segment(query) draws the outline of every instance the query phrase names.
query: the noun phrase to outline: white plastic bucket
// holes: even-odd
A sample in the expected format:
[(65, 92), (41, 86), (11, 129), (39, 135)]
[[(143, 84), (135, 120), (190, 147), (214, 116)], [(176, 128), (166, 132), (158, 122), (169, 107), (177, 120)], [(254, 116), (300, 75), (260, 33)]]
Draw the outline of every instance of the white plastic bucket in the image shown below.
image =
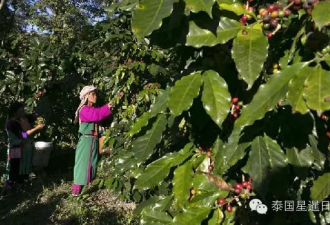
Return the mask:
[(33, 166), (38, 167), (47, 167), (49, 162), (50, 154), (53, 148), (53, 143), (51, 142), (46, 142), (38, 141), (40, 142), (35, 142), (34, 147), (33, 158), (32, 162)]

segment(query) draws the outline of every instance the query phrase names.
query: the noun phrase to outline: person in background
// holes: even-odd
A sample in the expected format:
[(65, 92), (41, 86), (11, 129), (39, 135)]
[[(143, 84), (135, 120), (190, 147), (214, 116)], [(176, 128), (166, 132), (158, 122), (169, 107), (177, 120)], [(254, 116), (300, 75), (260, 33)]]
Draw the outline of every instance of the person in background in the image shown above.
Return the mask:
[(110, 103), (106, 104), (99, 108), (95, 108), (94, 105), (96, 103), (97, 97), (96, 88), (91, 85), (83, 88), (80, 93), (80, 97), (81, 103), (76, 111), (74, 123), (76, 124), (79, 123), (79, 133), (80, 137), (76, 149), (75, 157), (74, 174), (74, 182), (72, 190), (72, 195), (75, 196), (79, 195), (83, 186), (88, 184), (95, 178), (97, 169), (98, 156), (98, 152), (100, 132), (98, 124), (100, 122), (104, 119), (111, 115), (111, 110), (112, 104)]
[(9, 109), (9, 119), (6, 124), (5, 127), (8, 136), (7, 159), (7, 165), (6, 169), (7, 173), (6, 182), (6, 187), (11, 189), (16, 182), (20, 187), (24, 187), (23, 186), (24, 179), (27, 179), (30, 172), (31, 165), (32, 151), (32, 143), (30, 137), (35, 133), (43, 128), (45, 124), (40, 124), (33, 128), (29, 125), (25, 123), (26, 114), (25, 113), (23, 104), (19, 102), (14, 102)]
[[(31, 136), (31, 135), (27, 137), (24, 142), (24, 147), (22, 151), (22, 157), (24, 160), (20, 168), (20, 171), (23, 175), (25, 180), (26, 179), (27, 179), (31, 171), (32, 160), (33, 152), (34, 145), (33, 144), (34, 141), (33, 136)], [(25, 116), (21, 118), (20, 119), (21, 124), (23, 131), (26, 131), (31, 130), (33, 125), (35, 121), (35, 116), (31, 114), (25, 114)]]

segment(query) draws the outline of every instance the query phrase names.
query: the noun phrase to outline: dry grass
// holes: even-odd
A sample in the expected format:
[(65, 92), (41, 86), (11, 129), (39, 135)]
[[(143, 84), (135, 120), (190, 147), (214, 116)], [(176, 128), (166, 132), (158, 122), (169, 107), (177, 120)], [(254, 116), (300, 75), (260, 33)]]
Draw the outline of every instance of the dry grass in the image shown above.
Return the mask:
[[(12, 190), (6, 192), (2, 186), (2, 193), (0, 196), (0, 224), (16, 225), (28, 225), (65, 224), (102, 224), (121, 225), (138, 224), (133, 216), (132, 212), (135, 207), (135, 203), (122, 202), (109, 190), (100, 190), (94, 186), (89, 186), (85, 188), (81, 196), (77, 197), (70, 196), (70, 192), (72, 184), (72, 172), (74, 152), (71, 150), (62, 150), (52, 154), (50, 164), (47, 169), (40, 171), (35, 171), (36, 177), (28, 179), (24, 192)], [(4, 159), (0, 155), (0, 177), (4, 171)]]

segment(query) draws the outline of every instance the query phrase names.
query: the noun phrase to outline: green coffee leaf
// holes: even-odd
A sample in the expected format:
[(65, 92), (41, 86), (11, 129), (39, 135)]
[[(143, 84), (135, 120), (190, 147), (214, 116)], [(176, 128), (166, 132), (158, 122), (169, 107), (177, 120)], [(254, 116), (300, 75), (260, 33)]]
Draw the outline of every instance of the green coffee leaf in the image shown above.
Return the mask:
[(142, 213), (143, 209), (147, 208), (150, 209), (156, 209), (161, 211), (165, 211), (169, 209), (170, 206), (172, 201), (172, 197), (170, 196), (154, 196), (150, 198), (149, 199), (138, 204), (133, 213), (136, 215), (138, 215)]
[(296, 77), (295, 77), (289, 82), (288, 91), (286, 95), (288, 100), (290, 100), (292, 108), (292, 110), (300, 112), (301, 114), (305, 114), (310, 111), (309, 110), (303, 97), (304, 88), (304, 84), (306, 80), (311, 74), (313, 70), (313, 68), (309, 67), (305, 67), (299, 71)]
[(326, 173), (316, 179), (313, 183), (313, 185), (310, 191), (311, 191), (311, 196), (310, 194), (311, 199), (317, 201), (321, 201), (328, 197), (330, 194), (330, 173)]
[(230, 19), (225, 17), (221, 17), (220, 19), (219, 26), (217, 29), (217, 37), (216, 39), (218, 44), (223, 44), (235, 37), (236, 37), (238, 33), (243, 27), (238, 21)]
[(318, 142), (316, 138), (312, 135), (309, 135), (309, 143), (311, 144), (311, 148), (314, 156), (314, 158), (317, 164), (319, 165), (321, 169), (324, 169), (324, 166), (326, 159), (325, 155), (318, 149)]
[(224, 220), (221, 225), (223, 224), (224, 225), (234, 225), (235, 223), (236, 213), (235, 213), (237, 209), (237, 207), (233, 207), (232, 209), (233, 211), (231, 212), (225, 211), (224, 216)]
[(199, 27), (192, 21), (189, 22), (189, 32), (187, 36), (187, 40), (186, 45), (188, 46), (192, 46), (198, 48), (202, 47), (203, 46), (207, 46), (211, 47), (216, 45), (219, 44), (223, 44), (230, 40), (231, 39), (237, 36), (238, 32), (242, 29), (243, 26), (238, 22), (234, 20), (224, 17), (222, 17), (219, 22), (219, 26), (217, 29), (216, 34), (214, 34), (210, 31)]
[(220, 8), (221, 9), (233, 12), (238, 15), (247, 14), (251, 14), (251, 12), (247, 10), (242, 7), (242, 4), (238, 3), (234, 1), (221, 0), (217, 0), (218, 4), (219, 4)]
[(314, 159), (309, 148), (299, 151), (299, 150), (295, 148), (290, 148), (292, 149), (287, 149), (287, 155), (289, 163), (295, 166), (300, 167), (308, 167), (312, 165)]
[(172, 13), (174, 0), (144, 0), (137, 4), (137, 8), (133, 11), (132, 24), (132, 30), (136, 37), (140, 39), (151, 34), (155, 30), (159, 29), (162, 24), (162, 20), (167, 17)]
[(262, 196), (266, 195), (268, 183), (271, 176), (281, 172), (285, 168), (288, 166), (286, 157), (280, 146), (273, 140), (267, 136), (263, 137), (259, 136), (253, 140), (247, 164), (242, 170), (249, 174), (253, 180), (253, 186)]
[(232, 52), (232, 56), (236, 64), (236, 67), (240, 75), (243, 79), (248, 85), (247, 90), (251, 89), (252, 85), (259, 76), (261, 72), (268, 53), (268, 42), (267, 38), (260, 29), (255, 29), (251, 28), (244, 31), (240, 32), (234, 40), (233, 45)]
[(195, 98), (199, 95), (200, 87), (202, 84), (202, 78), (200, 72), (198, 72), (185, 76), (176, 82), (169, 96), (168, 105), (173, 115), (178, 116), (184, 111), (189, 109), (191, 106), (193, 102), (194, 98)]
[(133, 156), (133, 153), (131, 152), (128, 153), (123, 155), (115, 159), (115, 171), (118, 172), (123, 173), (135, 167), (136, 165), (136, 160)]
[(173, 158), (172, 162), (172, 166), (177, 166), (181, 164), (182, 163), (193, 154), (193, 143), (191, 142), (187, 144), (186, 144), (184, 148), (177, 152), (173, 153), (171, 153)]
[(228, 91), (228, 87), (224, 79), (216, 72), (212, 70), (207, 70), (203, 75), (204, 87), (203, 89), (202, 100), (204, 108), (209, 115), (216, 124), (220, 127), (227, 116), (229, 112), (230, 103), (231, 97)]
[(162, 114), (160, 114), (157, 118), (157, 119), (154, 123), (151, 129), (147, 131), (144, 135), (136, 139), (132, 142), (132, 150), (135, 158), (137, 159), (138, 163), (144, 162), (146, 160), (152, 155), (153, 151), (156, 146), (161, 140), (162, 134), (163, 132), (166, 128), (167, 121), (166, 119), (166, 115)]
[(139, 174), (135, 183), (135, 187), (133, 188), (143, 190), (149, 189), (161, 183), (168, 175), (170, 171), (171, 166), (172, 158), (167, 156), (165, 156), (148, 165), (144, 171), (140, 174)]
[(216, 225), (221, 224), (222, 220), (224, 219), (224, 215), (220, 208), (218, 206), (218, 208), (214, 210), (212, 218), (208, 221), (208, 225)]
[(251, 148), (251, 152), (250, 150), (248, 161), (246, 165), (243, 169), (243, 171), (247, 173), (252, 177), (253, 181), (253, 186), (261, 196), (264, 196), (267, 191), (267, 187), (268, 185), (270, 172), (271, 168), (269, 158), (267, 147), (266, 143), (265, 142), (262, 137), (256, 137), (252, 143)]
[(153, 224), (157, 223), (164, 224), (172, 224), (172, 217), (168, 215), (169, 214), (165, 212), (152, 209), (144, 209), (142, 213), (142, 220), (145, 222), (142, 224)]
[(179, 214), (175, 216), (173, 221), (175, 225), (200, 225), (203, 220), (206, 219), (211, 209), (210, 207), (200, 207), (198, 208), (190, 208)]
[(167, 107), (168, 96), (170, 92), (170, 88), (169, 87), (158, 96), (157, 97), (154, 104), (151, 105), (150, 108), (149, 112), (145, 112), (141, 117), (137, 118), (135, 122), (130, 128), (130, 135), (132, 136), (140, 132), (143, 127), (147, 126), (150, 119), (165, 111)]
[(275, 174), (280, 171), (284, 168), (288, 166), (287, 159), (287, 158), (280, 146), (277, 142), (266, 135), (265, 135), (263, 139), (263, 142), (264, 140), (266, 147), (267, 145), (268, 158), (271, 169), (271, 174)]
[(214, 146), (219, 148), (218, 152), (215, 158), (214, 165), (214, 170), (217, 174), (221, 175), (225, 173), (230, 167), (234, 165), (241, 159), (245, 156), (245, 152), (246, 148), (251, 144), (249, 143), (239, 143), (240, 136), (241, 130), (239, 129), (234, 129), (234, 130), (228, 140), (228, 143), (222, 144), (224, 145), (218, 144), (216, 143), (221, 141), (220, 140), (219, 138), (216, 142)]
[(189, 208), (197, 207), (202, 205), (203, 206), (211, 207), (215, 204), (216, 200), (220, 198), (224, 198), (228, 195), (228, 191), (222, 191), (216, 190), (218, 191), (208, 192), (203, 192), (200, 194), (198, 194), (189, 202), (188, 207)]
[(323, 1), (318, 3), (317, 3), (312, 11), (312, 17), (314, 21), (318, 27), (322, 27), (329, 24), (330, 22), (330, 2), (328, 1)]
[(287, 49), (284, 53), (284, 55), (279, 61), (279, 66), (282, 68), (280, 69), (285, 69), (287, 67), (289, 59), (289, 55), (290, 51), (288, 50)]
[(329, 67), (330, 65), (330, 55), (328, 54), (326, 55), (321, 59), (328, 65)]
[(155, 103), (150, 106), (150, 116), (152, 117), (157, 115), (157, 114), (165, 111), (167, 107), (168, 98), (171, 88), (169, 87), (164, 91), (156, 98)]
[(184, 203), (189, 199), (190, 193), (190, 189), (192, 188), (192, 184), (193, 174), (192, 165), (191, 161), (187, 161), (185, 164), (179, 167), (174, 171), (173, 186), (173, 191), (175, 202), (176, 207), (180, 209), (184, 209)]
[(305, 82), (304, 87), (305, 85), (305, 89), (303, 95), (303, 96), (306, 100), (307, 106), (311, 109), (316, 110), (325, 111), (330, 109), (330, 79), (329, 72), (323, 69), (319, 66), (314, 68), (312, 73)]
[(151, 75), (156, 76), (158, 74), (161, 67), (158, 65), (154, 63), (153, 63), (148, 67), (148, 71), (149, 71)]
[(265, 114), (267, 112), (273, 109), (276, 105), (279, 100), (283, 99), (288, 89), (288, 84), (291, 79), (295, 77), (298, 71), (306, 66), (309, 63), (298, 63), (291, 66), (288, 66), (283, 70), (271, 78), (268, 83), (260, 86), (258, 91), (255, 95), (251, 102), (247, 105), (243, 107), (241, 115), (235, 122), (235, 127), (252, 125), (255, 121), (261, 119)]
[(149, 119), (151, 118), (151, 114), (150, 112), (146, 112), (142, 114), (142, 116), (136, 119), (135, 123), (131, 125), (130, 130), (130, 135), (132, 136), (140, 132), (142, 128), (148, 125)]
[(186, 4), (186, 8), (190, 9), (192, 12), (197, 13), (201, 11), (205, 11), (212, 19), (212, 8), (215, 2), (215, 0), (184, 0)]
[(193, 187), (197, 190), (199, 190), (203, 192), (215, 192), (219, 190), (217, 186), (213, 183), (209, 181), (209, 180), (205, 174), (196, 174), (193, 179)]

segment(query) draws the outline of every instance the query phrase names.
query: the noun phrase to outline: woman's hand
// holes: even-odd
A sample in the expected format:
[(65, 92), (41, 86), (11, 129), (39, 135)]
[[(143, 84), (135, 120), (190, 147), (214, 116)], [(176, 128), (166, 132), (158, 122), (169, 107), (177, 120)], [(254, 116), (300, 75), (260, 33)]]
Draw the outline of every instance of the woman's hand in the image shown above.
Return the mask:
[(37, 130), (42, 130), (40, 129), (44, 128), (45, 124), (38, 124), (36, 127)]
[(29, 136), (38, 131), (39, 130), (40, 130), (46, 125), (44, 124), (38, 124), (37, 126), (32, 129), (27, 131), (27, 133)]

